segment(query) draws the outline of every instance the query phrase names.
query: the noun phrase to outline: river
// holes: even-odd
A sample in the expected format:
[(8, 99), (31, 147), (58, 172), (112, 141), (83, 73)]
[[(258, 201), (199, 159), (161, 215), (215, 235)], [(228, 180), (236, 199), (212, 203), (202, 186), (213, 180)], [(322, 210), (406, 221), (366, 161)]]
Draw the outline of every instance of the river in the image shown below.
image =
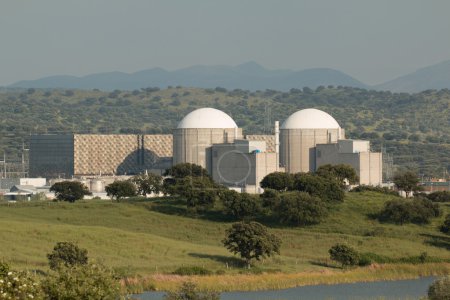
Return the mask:
[[(306, 286), (278, 290), (240, 292), (225, 292), (221, 294), (221, 300), (296, 300), (300, 299), (305, 300), (318, 300), (322, 299), (333, 300), (346, 300), (379, 299), (381, 298), (385, 300), (392, 299), (398, 300), (401, 299), (418, 299), (426, 295), (428, 287), (436, 278), (434, 277), (422, 277), (422, 278), (410, 280), (384, 281), (346, 284)], [(164, 292), (147, 292), (139, 295), (134, 295), (134, 298), (144, 300), (158, 300), (163, 299)]]

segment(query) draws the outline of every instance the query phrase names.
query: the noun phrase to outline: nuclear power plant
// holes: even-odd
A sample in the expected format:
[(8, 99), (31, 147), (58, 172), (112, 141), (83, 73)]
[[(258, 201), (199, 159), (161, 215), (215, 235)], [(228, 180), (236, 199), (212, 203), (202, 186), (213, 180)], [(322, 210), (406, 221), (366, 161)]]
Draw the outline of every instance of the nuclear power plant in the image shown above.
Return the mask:
[(213, 108), (200, 108), (189, 113), (179, 122), (172, 135), (136, 135), (130, 134), (114, 135), (81, 134), (61, 135), (32, 135), (30, 142), (30, 176), (53, 178), (61, 177), (68, 178), (79, 176), (100, 176), (131, 175), (146, 172), (162, 173), (171, 166), (180, 163), (192, 163), (204, 167), (216, 182), (245, 191), (255, 193), (262, 192), (258, 184), (266, 175), (276, 171), (293, 173), (304, 172), (313, 172), (323, 164), (348, 164), (354, 168), (360, 179), (360, 184), (371, 185), (382, 185), (382, 154), (370, 151), (370, 141), (346, 139), (344, 130), (332, 116), (318, 109), (304, 109), (293, 113), (279, 126), (278, 120), (274, 124), (274, 135), (246, 135), (230, 116), (224, 112)]

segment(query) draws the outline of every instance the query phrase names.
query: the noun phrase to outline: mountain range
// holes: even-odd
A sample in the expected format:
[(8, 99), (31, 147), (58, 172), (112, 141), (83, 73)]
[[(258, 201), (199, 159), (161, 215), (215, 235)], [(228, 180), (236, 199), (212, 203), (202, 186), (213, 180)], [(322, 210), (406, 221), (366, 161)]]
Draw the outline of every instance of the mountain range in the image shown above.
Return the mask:
[(370, 86), (340, 71), (328, 68), (315, 68), (298, 71), (286, 70), (269, 70), (254, 62), (249, 62), (236, 66), (205, 66), (199, 65), (173, 71), (168, 71), (161, 68), (154, 68), (132, 73), (116, 72), (98, 73), (80, 77), (64, 75), (46, 77), (34, 80), (27, 80), (16, 82), (8, 87), (33, 88), (95, 89), (106, 90), (133, 90), (148, 87), (156, 87), (165, 88), (169, 86), (181, 86), (207, 88), (223, 87), (229, 89), (263, 90), (270, 89), (286, 91), (292, 88), (301, 88), (305, 87), (314, 88), (331, 85), (381, 90), (388, 90), (394, 92), (418, 92), (429, 89), (437, 89), (450, 88), (450, 60), (435, 65), (423, 68), (379, 85)]

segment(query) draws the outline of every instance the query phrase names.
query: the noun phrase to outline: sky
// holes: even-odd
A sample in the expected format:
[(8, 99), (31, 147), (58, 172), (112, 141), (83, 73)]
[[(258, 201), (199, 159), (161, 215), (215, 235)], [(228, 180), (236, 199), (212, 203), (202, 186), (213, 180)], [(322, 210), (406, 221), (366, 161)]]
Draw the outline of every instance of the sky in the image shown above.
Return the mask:
[(286, 69), (299, 70), (318, 67), (333, 68), (344, 72), (367, 84), (378, 84), (424, 67), (450, 59), (450, 1), (446, 0), (226, 0), (71, 0), (0, 0), (0, 85), (7, 85), (22, 80), (62, 74), (80, 76), (95, 73), (114, 71), (133, 72), (155, 67), (173, 70), (194, 65), (236, 65), (250, 61), (254, 61), (270, 69)]

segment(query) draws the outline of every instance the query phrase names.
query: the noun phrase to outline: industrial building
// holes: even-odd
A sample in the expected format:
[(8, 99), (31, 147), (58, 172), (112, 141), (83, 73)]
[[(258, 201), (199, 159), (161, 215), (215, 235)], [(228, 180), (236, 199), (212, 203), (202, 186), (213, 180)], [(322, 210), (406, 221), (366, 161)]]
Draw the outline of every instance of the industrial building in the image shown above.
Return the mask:
[(200, 108), (189, 113), (181, 120), (172, 135), (98, 135), (94, 134), (42, 135), (32, 136), (30, 144), (30, 172), (31, 176), (59, 177), (137, 174), (145, 171), (161, 173), (173, 164), (184, 163), (192, 163), (204, 167), (216, 182), (250, 192), (260, 192), (259, 183), (267, 174), (277, 171), (293, 173), (304, 172), (313, 172), (323, 164), (349, 164), (355, 169), (360, 178), (360, 184), (382, 185), (382, 153), (371, 153), (369, 141), (345, 140), (345, 132), (334, 118), (321, 110), (313, 109), (305, 109), (294, 113), (283, 122), (281, 128), (276, 121), (273, 135), (245, 135), (230, 116), (219, 110), (212, 108)]

